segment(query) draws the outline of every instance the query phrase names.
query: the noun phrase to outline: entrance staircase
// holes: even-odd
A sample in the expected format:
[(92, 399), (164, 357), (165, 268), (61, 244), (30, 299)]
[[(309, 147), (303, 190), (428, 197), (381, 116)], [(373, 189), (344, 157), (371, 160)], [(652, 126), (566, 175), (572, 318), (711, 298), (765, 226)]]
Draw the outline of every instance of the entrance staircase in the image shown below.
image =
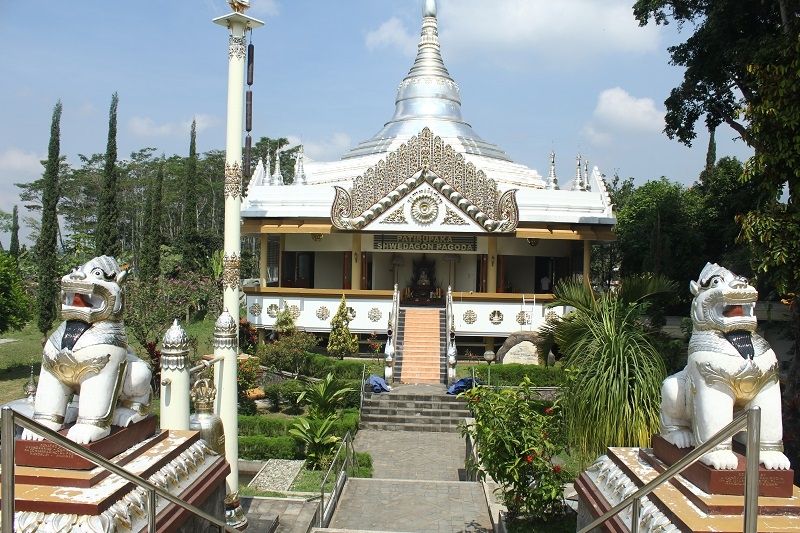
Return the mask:
[(405, 307), (400, 309), (398, 324), (395, 364), (393, 371), (394, 381), (416, 384), (425, 383), (433, 384), (446, 382), (446, 318), (444, 309), (434, 308)]
[(359, 425), (360, 429), (369, 429), (395, 431), (440, 432), (454, 433), (459, 431), (459, 423), (471, 416), (465, 400), (445, 394), (444, 385), (402, 385), (387, 393), (365, 393)]

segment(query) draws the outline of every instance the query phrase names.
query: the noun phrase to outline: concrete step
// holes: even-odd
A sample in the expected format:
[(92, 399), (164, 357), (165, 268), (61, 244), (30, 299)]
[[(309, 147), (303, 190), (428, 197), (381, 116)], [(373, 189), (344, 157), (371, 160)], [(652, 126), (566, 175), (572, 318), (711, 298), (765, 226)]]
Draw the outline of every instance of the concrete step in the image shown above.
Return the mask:
[(455, 404), (459, 405), (466, 406), (466, 401), (453, 395), (441, 394), (415, 394), (398, 392), (384, 393), (379, 393), (365, 392), (364, 404), (368, 405), (372, 402), (409, 402), (419, 404), (435, 404), (451, 405)]
[(417, 424), (405, 423), (390, 423), (368, 422), (363, 422), (359, 424), (360, 429), (369, 429), (387, 431), (401, 431), (457, 433), (460, 431), (458, 426), (444, 425)]
[(471, 417), (470, 411), (466, 409), (441, 409), (435, 408), (419, 409), (412, 407), (403, 407), (399, 408), (393, 407), (364, 407), (362, 411), (362, 418), (367, 415), (419, 416), (426, 416), (448, 418), (456, 418)]
[(361, 415), (361, 422), (366, 423), (407, 424), (421, 424), (442, 426), (453, 425), (458, 425), (465, 417), (456, 418), (454, 417), (430, 417), (421, 415), (417, 416), (387, 415)]

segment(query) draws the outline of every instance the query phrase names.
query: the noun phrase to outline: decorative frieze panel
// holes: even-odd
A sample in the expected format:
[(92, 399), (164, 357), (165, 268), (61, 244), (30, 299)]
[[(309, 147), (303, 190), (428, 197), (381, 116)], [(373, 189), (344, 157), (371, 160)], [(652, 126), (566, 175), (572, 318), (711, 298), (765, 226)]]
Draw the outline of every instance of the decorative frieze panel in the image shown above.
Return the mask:
[(400, 208), (386, 217), (380, 222), (383, 224), (408, 224), (405, 214), (404, 209)]
[[(351, 191), (335, 186), (335, 198), (331, 208), (331, 219), (334, 226), (344, 230), (362, 229), (425, 182), (480, 226), (485, 232), (514, 232), (520, 219), (514, 189), (500, 193), (495, 181), (489, 178), (439, 137), (433, 135), (430, 129), (424, 128), (420, 134), (414, 137), (355, 179)], [(417, 223), (423, 225), (431, 223), (438, 216), (440, 197), (436, 203), (421, 197), (414, 199), (412, 205), (412, 216)]]
[(504, 318), (502, 312), (499, 310), (494, 310), (490, 313), (489, 318), (490, 322), (494, 325), (498, 325), (502, 323)]
[(374, 307), (370, 309), (368, 313), (368, 317), (371, 322), (377, 322), (382, 318), (382, 314), (380, 310), (376, 307)]
[(320, 320), (324, 321), (328, 319), (330, 317), (330, 313), (329, 309), (325, 306), (322, 306), (317, 309), (316, 313), (316, 317)]
[(477, 315), (474, 310), (468, 309), (470, 310), (465, 311), (463, 317), (464, 322), (467, 324), (474, 324), (477, 320)]
[(244, 59), (246, 54), (246, 45), (247, 47), (246, 37), (229, 36), (229, 59)]
[(226, 198), (230, 197), (234, 199), (240, 198), (242, 193), (242, 173), (241, 168), (238, 162), (234, 162), (232, 163), (226, 163), (225, 167), (224, 186), (224, 193)]
[(267, 315), (271, 318), (276, 318), (279, 311), (279, 308), (277, 304), (270, 304), (267, 308)]
[(228, 289), (235, 290), (239, 288), (240, 280), (240, 258), (238, 254), (232, 253), (224, 255), (223, 260), (223, 266), (222, 279), (223, 287)]
[(254, 304), (250, 306), (249, 310), (251, 315), (257, 317), (261, 315), (262, 311), (262, 306), (258, 303), (254, 303)]

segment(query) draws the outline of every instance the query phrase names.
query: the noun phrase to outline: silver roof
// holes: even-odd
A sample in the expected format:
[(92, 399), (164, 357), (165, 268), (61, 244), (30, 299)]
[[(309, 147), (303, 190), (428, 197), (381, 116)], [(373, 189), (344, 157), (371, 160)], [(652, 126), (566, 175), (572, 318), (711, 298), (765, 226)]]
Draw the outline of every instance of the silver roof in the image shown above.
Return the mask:
[(461, 113), (461, 103), (459, 87), (449, 74), (442, 59), (438, 33), (435, 0), (424, 0), (422, 30), (416, 58), (409, 72), (398, 87), (394, 115), (374, 137), (360, 143), (341, 158), (346, 159), (389, 152), (418, 133), (426, 126), (459, 151), (505, 161), (512, 161), (499, 147), (480, 138), (468, 123), (463, 120)]

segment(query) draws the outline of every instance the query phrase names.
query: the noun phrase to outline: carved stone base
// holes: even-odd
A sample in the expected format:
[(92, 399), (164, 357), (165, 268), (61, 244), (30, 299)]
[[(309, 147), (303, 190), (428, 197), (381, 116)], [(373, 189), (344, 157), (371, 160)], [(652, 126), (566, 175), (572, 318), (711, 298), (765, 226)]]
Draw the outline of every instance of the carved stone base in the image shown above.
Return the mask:
[[(146, 491), (113, 474), (103, 474), (98, 468), (88, 471), (25, 467), (17, 467), (15, 490), (15, 519), (18, 531), (90, 531), (101, 532), (146, 530), (148, 513)], [(127, 470), (148, 480), (152, 483), (224, 520), (225, 476), (231, 471), (223, 456), (215, 454), (194, 431), (165, 431), (133, 449), (111, 460), (116, 463), (124, 462)], [(159, 497), (157, 504), (158, 531), (210, 531), (206, 526), (185, 528), (192, 514)]]
[[(63, 469), (78, 470), (90, 470), (97, 466), (93, 463), (76, 455), (55, 443), (46, 440), (42, 441), (30, 441), (17, 439), (15, 450), (15, 463), (19, 466), (24, 466)], [(157, 421), (155, 416), (151, 415), (144, 419), (125, 427), (112, 426), (111, 435), (96, 441), (83, 446), (107, 459), (109, 459), (152, 437), (156, 433)], [(71, 425), (58, 432), (65, 437)]]
[[(683, 477), (708, 494), (735, 495), (744, 495), (745, 457), (737, 453), (739, 463), (737, 468), (733, 470), (718, 470), (700, 462), (695, 463), (683, 472)], [(759, 496), (792, 497), (794, 470), (768, 470), (760, 465), (759, 470)], [(651, 460), (656, 458), (668, 466), (672, 465), (691, 451), (692, 447), (682, 449), (678, 448), (659, 435), (653, 435), (652, 440), (652, 453), (645, 450), (642, 451), (642, 457), (653, 465), (657, 465), (657, 461)]]
[[(701, 532), (737, 533), (742, 532), (744, 500), (743, 496), (708, 494), (681, 476), (677, 476), (672, 482), (663, 484), (642, 501), (639, 529), (642, 533)], [(650, 452), (635, 448), (609, 448), (607, 454), (580, 475), (576, 483), (579, 498), (578, 529), (583, 527), (654, 478), (667, 467)], [(790, 498), (759, 497), (758, 531), (800, 531), (800, 488), (794, 487)], [(597, 529), (618, 532), (630, 532), (630, 508), (619, 514), (603, 528)], [(656, 465), (642, 459), (644, 453), (650, 453)]]

